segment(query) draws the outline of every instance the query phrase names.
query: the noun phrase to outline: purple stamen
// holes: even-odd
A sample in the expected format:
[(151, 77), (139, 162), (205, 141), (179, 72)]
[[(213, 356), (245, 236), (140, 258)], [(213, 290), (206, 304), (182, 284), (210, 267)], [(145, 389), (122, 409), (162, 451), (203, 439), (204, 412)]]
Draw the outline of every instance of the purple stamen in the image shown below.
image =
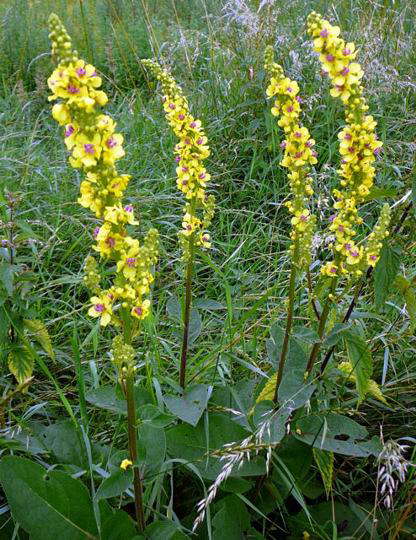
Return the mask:
[(141, 307), (136, 307), (135, 306), (134, 311), (138, 316), (141, 316), (143, 313), (143, 311)]
[(133, 212), (133, 208), (134, 209), (132, 205), (126, 205), (124, 208), (125, 211), (128, 212)]
[(108, 237), (106, 240), (107, 245), (111, 248), (113, 248), (115, 245), (115, 239), (111, 237)]
[(320, 32), (320, 36), (324, 38), (328, 37), (329, 33), (327, 29), (325, 29)]
[(343, 68), (344, 69), (340, 71), (341, 75), (346, 76), (350, 71), (351, 70), (347, 67)]
[(293, 113), (294, 108), (291, 104), (288, 108), (287, 106), (287, 112), (291, 113), (292, 111)]
[(94, 307), (95, 311), (99, 313), (100, 313), (104, 312), (105, 308), (104, 304), (96, 304)]
[(181, 113), (181, 114), (178, 115), (178, 117), (180, 120), (184, 120), (185, 116), (185, 115)]
[(175, 105), (174, 103), (170, 103), (169, 106), (170, 109), (173, 110), (177, 107)]
[(198, 145), (199, 145), (203, 144), (203, 140), (204, 139), (200, 138), (196, 141)]
[(70, 136), (74, 133), (75, 129), (72, 125), (68, 125), (65, 132), (65, 137), (69, 137)]
[(330, 270), (331, 273), (335, 274), (337, 272), (337, 268), (335, 267), (331, 267)]
[(97, 226), (94, 230), (93, 233), (94, 237), (97, 237), (100, 231), (100, 227)]
[(89, 143), (85, 144), (84, 145), (84, 149), (87, 154), (91, 154), (91, 155), (95, 154), (95, 149), (93, 144)]
[(106, 143), (107, 147), (111, 149), (117, 145), (117, 143), (113, 137), (110, 137), (107, 141)]
[(201, 180), (205, 178), (206, 177), (205, 173), (201, 173), (199, 176), (199, 180), (200, 178)]
[(67, 87), (68, 92), (71, 94), (75, 94), (79, 93), (80, 89), (71, 84), (70, 83)]
[(335, 59), (334, 55), (330, 54), (329, 54), (326, 56), (326, 60), (329, 62), (333, 62)]
[(194, 122), (191, 122), (189, 126), (191, 127), (189, 128), (193, 128), (192, 129), (196, 127), (197, 126), (196, 122), (192, 121)]
[(127, 258), (126, 261), (127, 266), (132, 267), (134, 267), (136, 262), (136, 258)]
[(86, 75), (86, 71), (85, 69), (80, 67), (76, 71), (79, 76), (82, 76)]
[(346, 48), (342, 50), (342, 52), (344, 56), (349, 56), (347, 55), (351, 54), (351, 50), (347, 48)]

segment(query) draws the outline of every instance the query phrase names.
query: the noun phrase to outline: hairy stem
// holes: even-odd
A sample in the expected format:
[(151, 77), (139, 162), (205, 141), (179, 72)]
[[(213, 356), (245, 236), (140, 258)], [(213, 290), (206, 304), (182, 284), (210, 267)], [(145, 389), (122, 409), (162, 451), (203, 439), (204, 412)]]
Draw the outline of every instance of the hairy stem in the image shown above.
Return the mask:
[(297, 269), (296, 264), (296, 260), (297, 246), (295, 246), (294, 256), (293, 257), (289, 280), (288, 303), (287, 315), (285, 332), (284, 336), (277, 374), (275, 391), (273, 400), (276, 404), (278, 397), (278, 391), (282, 379), (284, 367), (289, 347), (289, 341), (292, 327), (295, 295), (295, 285)]
[(181, 356), (180, 369), (179, 383), (183, 390), (185, 389), (186, 379), (186, 368), (188, 351), (189, 331), (190, 316), (192, 299), (192, 281), (194, 262), (194, 237), (192, 235), (189, 241), (189, 251), (186, 269), (185, 288), (185, 305), (184, 309), (183, 332)]
[(145, 523), (143, 505), (143, 495), (142, 482), (137, 462), (138, 453), (137, 450), (137, 425), (136, 410), (134, 392), (134, 380), (133, 370), (130, 369), (125, 379), (125, 387), (124, 387), (127, 406), (128, 445), (130, 459), (133, 465), (133, 472), (134, 476), (133, 481), (135, 505), (135, 512), (137, 524), (139, 531), (142, 532), (145, 527)]

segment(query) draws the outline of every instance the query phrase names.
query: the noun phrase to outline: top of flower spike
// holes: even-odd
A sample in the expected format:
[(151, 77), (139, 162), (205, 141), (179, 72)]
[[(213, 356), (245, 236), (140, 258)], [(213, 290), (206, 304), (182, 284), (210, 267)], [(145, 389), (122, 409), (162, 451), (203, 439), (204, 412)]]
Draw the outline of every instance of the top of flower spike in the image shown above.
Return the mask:
[(49, 16), (48, 23), (50, 30), (49, 38), (52, 40), (52, 54), (56, 62), (62, 65), (68, 65), (72, 62), (76, 62), (78, 59), (78, 52), (72, 49), (72, 41), (60, 19), (56, 14), (53, 13)]

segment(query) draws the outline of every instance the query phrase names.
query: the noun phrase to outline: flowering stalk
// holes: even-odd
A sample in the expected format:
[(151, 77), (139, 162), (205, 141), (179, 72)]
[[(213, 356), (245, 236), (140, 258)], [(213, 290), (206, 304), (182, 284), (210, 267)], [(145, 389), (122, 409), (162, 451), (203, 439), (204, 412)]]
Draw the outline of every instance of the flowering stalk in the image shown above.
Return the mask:
[(292, 227), (290, 236), (291, 240), (290, 250), (291, 260), (291, 268), (289, 281), (288, 304), (285, 333), (281, 351), (275, 389), (274, 401), (277, 401), (278, 392), (288, 351), (293, 318), (296, 277), (298, 269), (309, 268), (311, 256), (311, 242), (317, 218), (311, 214), (309, 208), (309, 199), (313, 193), (311, 176), (309, 176), (310, 166), (317, 163), (316, 153), (313, 149), (315, 142), (310, 136), (308, 129), (300, 125), (300, 104), (302, 100), (298, 95), (299, 89), (298, 84), (285, 76), (282, 67), (273, 61), (273, 47), (267, 47), (265, 54), (265, 68), (270, 78), (267, 95), (276, 97), (274, 105), (271, 110), (272, 114), (279, 117), (278, 125), (284, 129), (286, 139), (280, 144), (284, 151), (284, 156), (281, 165), (289, 169), (288, 177), (290, 182), (291, 198), (286, 204), (289, 211), (293, 216), (291, 220)]
[[(375, 169), (373, 165), (382, 145), (375, 133), (376, 122), (372, 116), (366, 114), (369, 108), (364, 97), (361, 82), (363, 72), (360, 65), (354, 61), (357, 54), (354, 43), (347, 43), (339, 37), (340, 29), (322, 18), (319, 14), (312, 12), (308, 18), (308, 32), (314, 39), (314, 50), (318, 52), (323, 71), (329, 76), (332, 86), (330, 93), (332, 97), (340, 99), (345, 107), (346, 125), (338, 135), (340, 143), (341, 165), (339, 170), (341, 189), (334, 189), (333, 194), (335, 199), (334, 208), (337, 212), (331, 218), (329, 229), (335, 238), (333, 245), (333, 260), (326, 263), (321, 269), (322, 274), (331, 277), (330, 290), (320, 321), (318, 333), (322, 338), (325, 328), (326, 319), (328, 315), (338, 279), (343, 276), (348, 279), (361, 278), (368, 268), (377, 265), (383, 240), (389, 234), (390, 210), (389, 204), (384, 205), (376, 225), (365, 241), (360, 244), (356, 241), (357, 228), (363, 221), (358, 212), (358, 205), (364, 201), (374, 183)], [(307, 369), (308, 373), (312, 369), (320, 349), (320, 343), (316, 343), (312, 348)]]
[(186, 201), (183, 211), (182, 229), (178, 234), (186, 265), (185, 274), (185, 302), (183, 318), (183, 333), (179, 379), (180, 385), (184, 390), (186, 382), (186, 369), (188, 349), (189, 326), (192, 298), (192, 279), (194, 268), (195, 249), (200, 248), (211, 248), (210, 236), (206, 231), (210, 225), (213, 217), (215, 200), (212, 195), (208, 196), (205, 189), (210, 177), (205, 168), (203, 163), (210, 153), (205, 134), (200, 122), (191, 115), (186, 97), (171, 75), (156, 62), (152, 60), (142, 60), (143, 65), (161, 82), (163, 95), (163, 105), (167, 121), (179, 140), (175, 147), (175, 157), (178, 189), (185, 195)]
[(153, 277), (152, 268), (156, 261), (158, 249), (158, 232), (154, 229), (149, 230), (143, 242), (129, 236), (127, 226), (139, 224), (134, 217), (134, 210), (131, 204), (122, 205), (122, 197), (131, 177), (117, 173), (115, 162), (125, 155), (122, 145), (124, 136), (115, 132), (116, 124), (108, 115), (102, 114), (100, 109), (109, 100), (100, 87), (102, 82), (94, 67), (78, 58), (76, 51), (72, 50), (71, 40), (58, 17), (52, 13), (49, 19), (52, 54), (58, 65), (47, 82), (52, 93), (48, 100), (61, 100), (51, 108), (54, 119), (64, 128), (65, 144), (70, 153), (69, 161), (72, 166), (83, 171), (85, 176), (80, 186), (81, 195), (78, 200), (81, 205), (90, 209), (101, 222), (92, 233), (95, 240), (94, 250), (99, 253), (101, 260), (116, 266), (116, 273), (112, 285), (105, 290), (100, 286), (101, 276), (97, 261), (94, 257), (87, 257), (85, 282), (93, 294), (88, 315), (99, 319), (101, 326), (113, 325), (122, 331), (113, 341), (113, 360), (119, 371), (121, 383), (125, 390), (128, 412), (128, 433), (130, 457), (134, 467), (134, 487), (137, 522), (140, 530), (144, 528), (141, 479), (137, 464), (137, 431), (133, 388), (135, 354), (130, 342), (138, 334), (140, 322), (149, 314), (150, 302), (148, 298)]

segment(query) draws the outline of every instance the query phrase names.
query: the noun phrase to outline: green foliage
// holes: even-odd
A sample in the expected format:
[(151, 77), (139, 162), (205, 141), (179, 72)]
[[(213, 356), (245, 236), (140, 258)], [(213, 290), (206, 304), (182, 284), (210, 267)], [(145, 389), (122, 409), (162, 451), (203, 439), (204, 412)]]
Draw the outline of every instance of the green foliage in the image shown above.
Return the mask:
[(373, 369), (371, 353), (365, 340), (359, 334), (351, 332), (344, 333), (344, 340), (349, 361), (352, 367), (355, 378), (358, 393), (360, 401), (364, 400), (366, 395), (369, 391), (369, 384), (373, 373)]
[(400, 267), (401, 253), (397, 248), (391, 246), (389, 242), (385, 242), (381, 251), (380, 258), (374, 273), (374, 282), (376, 306), (378, 309), (382, 306), (390, 293)]
[(319, 448), (313, 447), (313, 453), (314, 459), (322, 477), (327, 497), (328, 497), (332, 490), (333, 477), (334, 471), (334, 453), (322, 450)]

